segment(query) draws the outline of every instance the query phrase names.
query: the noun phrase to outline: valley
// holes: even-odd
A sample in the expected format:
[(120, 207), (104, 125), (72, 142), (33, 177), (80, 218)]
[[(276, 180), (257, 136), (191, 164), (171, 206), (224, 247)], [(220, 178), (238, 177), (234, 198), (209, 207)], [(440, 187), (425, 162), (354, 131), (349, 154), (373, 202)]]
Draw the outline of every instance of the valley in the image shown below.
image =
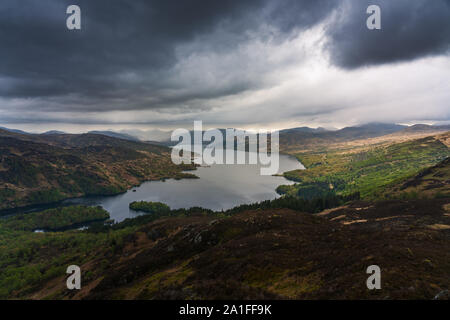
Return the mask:
[(338, 146), (334, 145), (322, 147), (318, 150), (296, 153), (294, 154), (305, 166), (308, 170), (301, 170), (286, 172), (283, 176), (298, 183), (291, 186), (281, 186), (277, 189), (279, 193), (303, 197), (319, 197), (328, 193), (347, 194), (359, 192), (362, 198), (377, 199), (389, 197), (389, 193), (384, 192), (390, 186), (418, 174), (422, 169), (436, 164), (450, 156), (449, 141), (450, 135), (448, 132), (416, 139), (412, 139), (397, 143), (388, 139), (387, 142), (377, 142), (371, 145), (368, 140), (365, 145)]
[[(104, 318), (106, 312), (130, 314), (140, 306), (148, 317), (212, 319), (303, 317), (309, 309), (316, 316), (325, 311), (365, 317), (348, 303), (357, 300), (380, 300), (364, 304), (368, 313), (391, 314), (379, 306), (381, 300), (394, 300), (403, 313), (424, 307), (417, 300), (450, 300), (450, 0), (296, 1), (257, 0), (195, 1), (118, 0), (112, 1), (0, 0), (0, 298), (16, 317), (21, 310), (14, 300), (90, 300), (67, 309), (70, 314), (93, 315), (81, 307), (102, 300), (95, 309)], [(49, 314), (47, 302), (31, 303), (44, 308), (34, 314)], [(342, 303), (310, 300), (347, 300)], [(436, 311), (437, 303), (430, 304), (429, 312)], [(407, 307), (396, 300), (409, 300)]]
[(46, 204), (60, 201), (64, 199), (92, 195), (111, 195), (121, 193), (132, 187), (140, 184), (145, 181), (173, 178), (195, 178), (195, 176), (183, 171), (196, 169), (193, 165), (175, 165), (171, 162), (169, 149), (165, 147), (113, 138), (107, 136), (93, 134), (73, 135), (65, 134), (35, 135), (15, 133), (0, 130), (0, 210), (39, 204)]
[[(284, 195), (277, 199), (245, 204), (226, 210), (214, 210), (199, 207), (173, 208), (162, 203), (130, 202), (131, 207), (149, 212), (120, 222), (106, 221), (110, 217), (102, 208), (68, 207), (3, 217), (0, 222), (0, 298), (5, 299), (422, 299), (445, 298), (450, 286), (450, 247), (449, 132), (426, 132), (410, 135), (397, 132), (356, 139), (339, 138), (302, 152), (286, 143), (281, 147), (305, 164), (306, 170), (285, 171), (284, 176), (295, 183), (291, 185), (279, 186), (277, 191)], [(131, 144), (125, 155), (117, 144), (102, 147), (100, 142), (71, 137), (58, 138), (52, 137), (46, 150), (36, 142), (17, 140), (2, 159), (20, 158), (29, 147), (33, 151), (30, 158), (48, 156), (52, 152), (63, 159), (74, 148), (90, 159), (96, 159), (99, 147), (103, 152), (105, 167), (129, 168), (153, 157), (158, 165), (164, 165), (165, 148), (145, 145), (147, 154), (142, 158), (129, 150), (144, 148), (141, 143)], [(82, 290), (68, 291), (65, 285), (65, 269), (72, 264), (79, 265), (82, 271)], [(375, 264), (382, 269), (382, 290), (367, 291), (365, 268)], [(143, 176), (129, 176), (128, 180), (116, 173), (116, 181), (122, 177), (123, 186), (146, 177), (161, 177), (165, 174), (179, 174), (183, 171), (170, 167), (165, 171), (156, 171)], [(90, 222), (90, 228), (83, 230), (69, 228), (81, 222)], [(62, 170), (72, 167), (53, 160)], [(47, 229), (46, 233), (35, 233), (34, 229)], [(20, 186), (26, 179), (17, 182)]]

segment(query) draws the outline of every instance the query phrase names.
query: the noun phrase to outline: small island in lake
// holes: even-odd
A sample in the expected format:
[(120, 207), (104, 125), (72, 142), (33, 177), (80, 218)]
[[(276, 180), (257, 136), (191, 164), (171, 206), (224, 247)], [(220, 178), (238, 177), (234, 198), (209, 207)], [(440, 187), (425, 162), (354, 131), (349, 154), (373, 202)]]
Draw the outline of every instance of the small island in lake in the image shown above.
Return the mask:
[(130, 203), (129, 207), (133, 210), (140, 211), (148, 213), (163, 213), (168, 212), (171, 210), (169, 206), (163, 203), (159, 202), (158, 202), (137, 201)]

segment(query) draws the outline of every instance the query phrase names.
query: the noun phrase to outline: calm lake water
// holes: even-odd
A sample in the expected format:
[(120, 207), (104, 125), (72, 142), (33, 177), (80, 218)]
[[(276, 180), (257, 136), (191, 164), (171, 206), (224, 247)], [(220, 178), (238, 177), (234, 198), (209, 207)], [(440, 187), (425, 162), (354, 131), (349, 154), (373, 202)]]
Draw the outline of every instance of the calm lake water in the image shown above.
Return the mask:
[[(121, 195), (102, 197), (89, 197), (66, 200), (64, 204), (99, 205), (109, 212), (112, 219), (119, 222), (127, 218), (135, 217), (141, 213), (129, 209), (129, 204), (134, 201), (157, 201), (165, 203), (173, 209), (198, 206), (215, 210), (229, 209), (238, 205), (274, 199), (279, 196), (274, 190), (280, 185), (294, 183), (282, 177), (274, 176), (260, 176), (260, 165), (213, 165), (209, 167), (201, 167), (194, 171), (189, 171), (201, 179), (193, 179), (157, 181), (146, 182)], [(294, 158), (286, 155), (280, 155), (280, 162), (279, 173), (297, 169), (304, 169), (303, 165)]]

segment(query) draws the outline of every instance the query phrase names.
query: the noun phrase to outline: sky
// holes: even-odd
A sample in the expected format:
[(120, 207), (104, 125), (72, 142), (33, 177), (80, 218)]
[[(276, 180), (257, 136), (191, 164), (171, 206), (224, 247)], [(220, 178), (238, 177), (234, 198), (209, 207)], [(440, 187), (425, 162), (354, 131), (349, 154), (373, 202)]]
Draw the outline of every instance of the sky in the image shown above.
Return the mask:
[[(205, 128), (220, 127), (235, 127), (251, 129), (278, 129), (302, 126), (335, 128), (372, 122), (421, 123), (450, 123), (450, 0), (220, 0), (162, 1), (150, 0), (1, 0), (0, 5), (0, 126), (34, 131), (61, 130), (69, 132), (82, 132), (90, 130), (142, 130), (191, 128), (194, 120), (202, 120)], [(81, 8), (81, 30), (68, 30), (66, 8), (74, 3)], [(368, 5), (378, 5), (381, 9), (381, 30), (369, 30), (366, 25)]]

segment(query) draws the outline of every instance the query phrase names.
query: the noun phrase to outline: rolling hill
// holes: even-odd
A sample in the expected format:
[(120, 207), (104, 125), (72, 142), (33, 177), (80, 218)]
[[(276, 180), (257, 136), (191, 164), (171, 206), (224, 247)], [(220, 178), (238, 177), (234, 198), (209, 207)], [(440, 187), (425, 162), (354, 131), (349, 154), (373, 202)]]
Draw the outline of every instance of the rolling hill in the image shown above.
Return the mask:
[(358, 191), (361, 197), (375, 199), (387, 196), (386, 190), (400, 181), (413, 177), (423, 169), (436, 164), (450, 156), (450, 150), (449, 146), (450, 132), (439, 134), (397, 143), (393, 142), (365, 146), (351, 147), (346, 146), (340, 149), (332, 148), (328, 150), (320, 148), (314, 151), (295, 153), (296, 157), (302, 162), (307, 170), (298, 170), (284, 173), (285, 177), (296, 182), (295, 185), (277, 187), (277, 191), (282, 194), (307, 198), (318, 197), (328, 194), (351, 194)]
[(308, 130), (303, 127), (284, 130), (280, 131), (280, 152), (292, 154), (302, 152), (317, 151), (319, 150), (324, 151), (337, 146), (357, 144), (375, 144), (385, 140), (399, 141), (413, 138), (445, 132), (450, 130), (450, 126), (434, 126), (418, 124), (411, 126), (383, 123), (370, 123), (364, 125), (353, 127), (348, 127), (338, 130), (331, 131), (323, 130)]
[(181, 172), (186, 169), (192, 169), (192, 166), (175, 166), (170, 159), (170, 150), (165, 147), (93, 134), (72, 135), (66, 134), (38, 135), (23, 135), (18, 133), (0, 132), (0, 209), (7, 209), (30, 205), (54, 202), (67, 198), (88, 195), (104, 195), (115, 194), (126, 191), (127, 189), (144, 181), (171, 178), (192, 177)]
[[(222, 213), (216, 213), (198, 208), (179, 212), (173, 211), (155, 220), (149, 215), (127, 220), (119, 224), (90, 231), (71, 231), (40, 234), (8, 230), (0, 224), (0, 228), (6, 236), (0, 237), (1, 248), (0, 265), (4, 271), (0, 276), (0, 297), (38, 299), (290, 299), (421, 299), (446, 298), (445, 292), (450, 288), (450, 221), (449, 198), (442, 199), (388, 200), (379, 202), (355, 201), (314, 214), (277, 205), (275, 200), (273, 207), (264, 206)], [(70, 291), (66, 289), (65, 266), (75, 263), (82, 268), (82, 290)], [(366, 267), (376, 264), (382, 269), (382, 290), (368, 290), (366, 286)], [(25, 251), (31, 244), (35, 249), (31, 252)], [(7, 241), (12, 235), (16, 242)], [(19, 278), (23, 271), (28, 277)]]
[(111, 137), (116, 138), (133, 141), (140, 141), (139, 139), (131, 135), (124, 133), (119, 133), (112, 131), (91, 131), (87, 133), (93, 134), (97, 134), (104, 135)]
[(422, 170), (415, 176), (389, 189), (387, 192), (388, 196), (410, 198), (427, 198), (435, 195), (438, 197), (450, 197), (450, 158), (447, 158), (434, 166)]

